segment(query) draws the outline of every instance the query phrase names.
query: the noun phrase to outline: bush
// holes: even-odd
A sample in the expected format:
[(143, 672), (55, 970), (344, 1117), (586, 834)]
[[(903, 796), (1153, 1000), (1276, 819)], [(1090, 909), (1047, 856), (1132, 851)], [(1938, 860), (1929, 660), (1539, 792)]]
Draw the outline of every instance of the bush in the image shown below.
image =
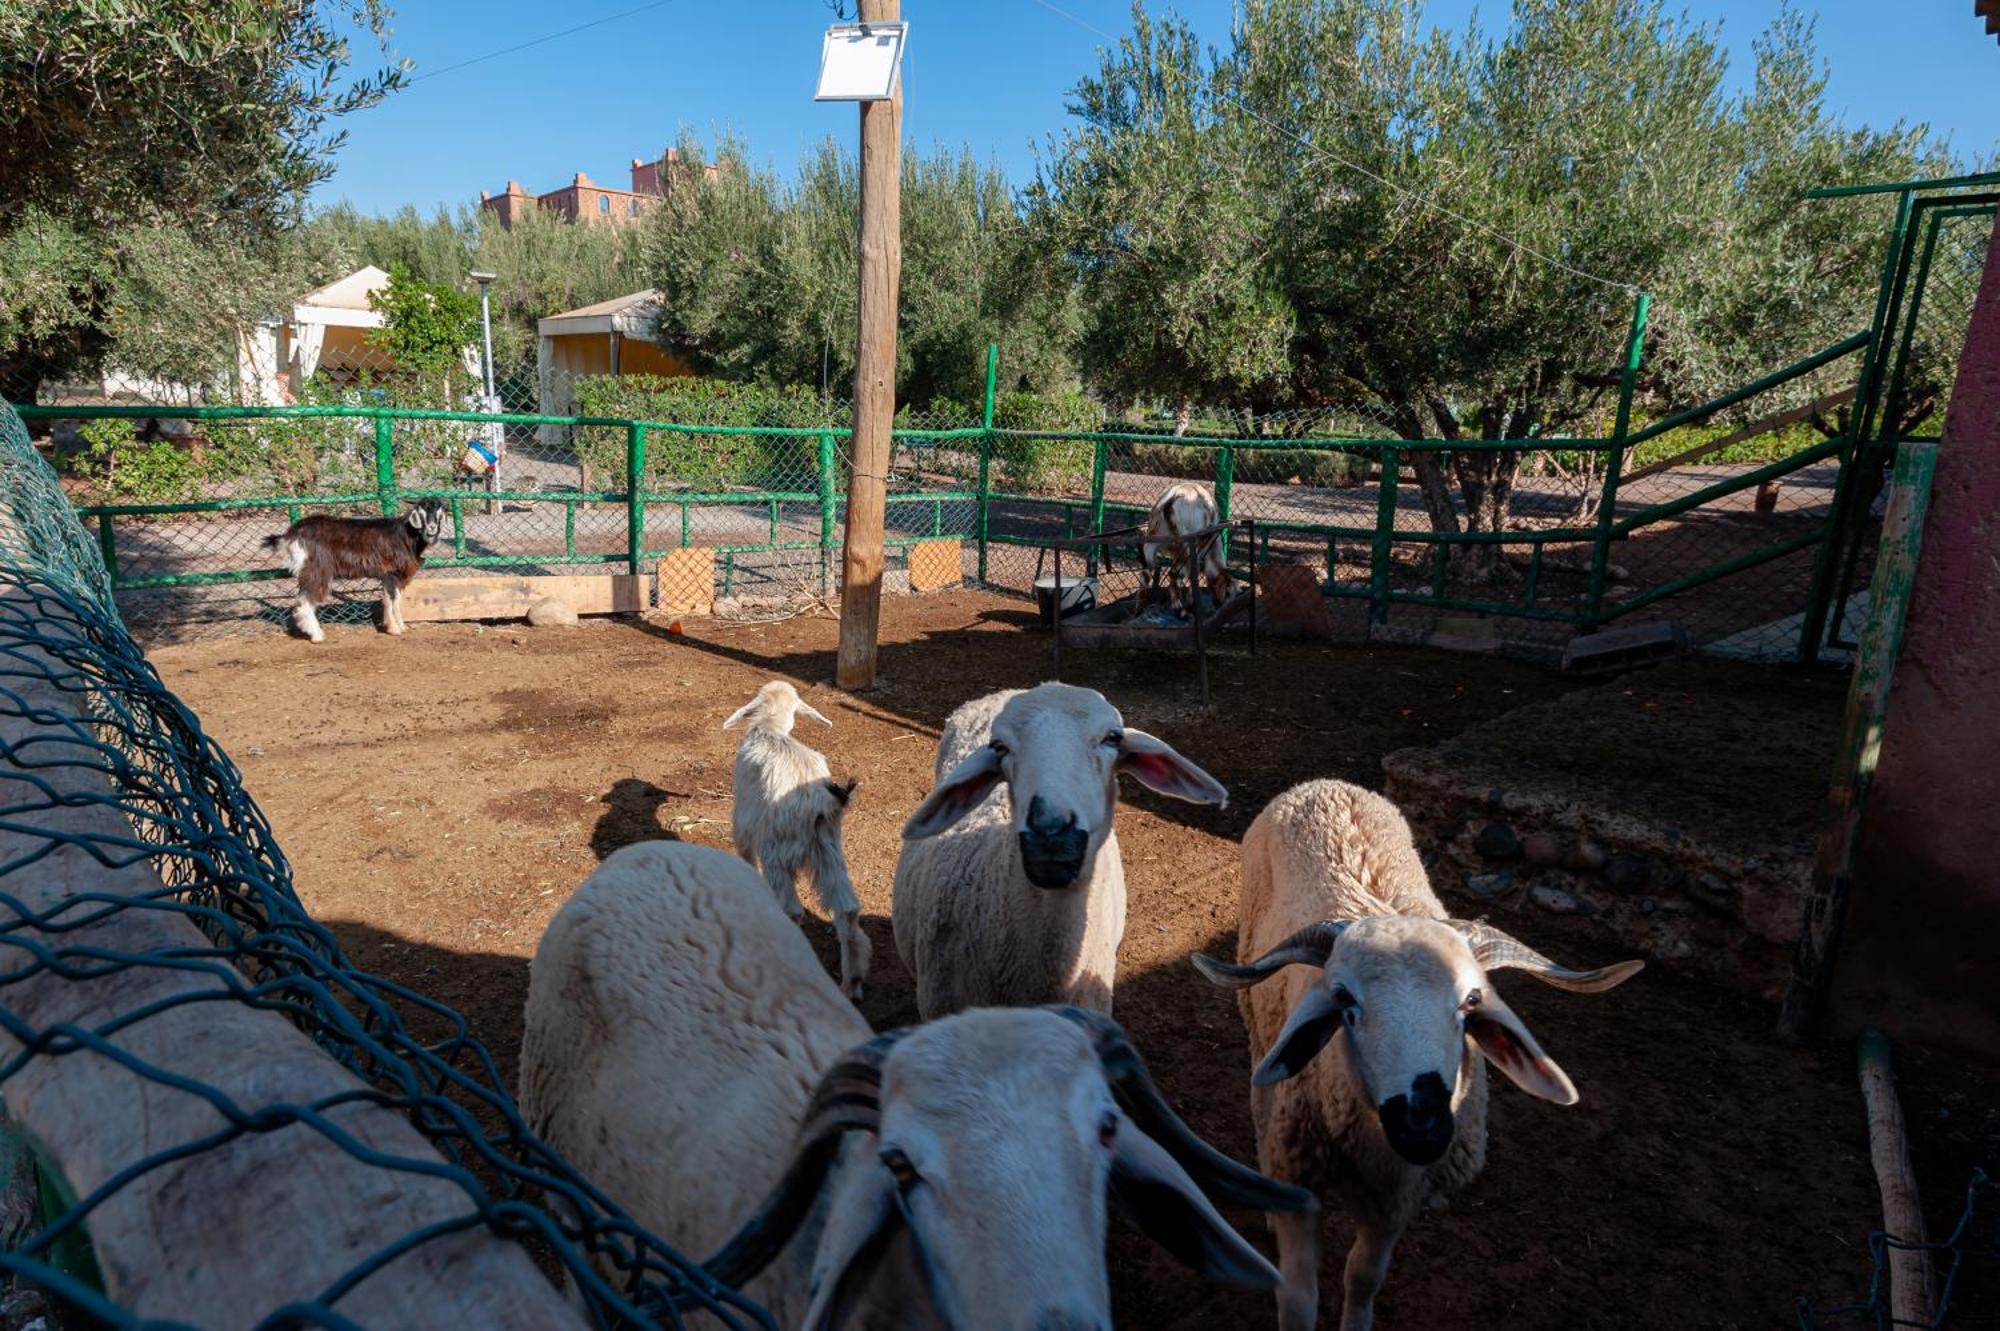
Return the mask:
[[(1092, 440), (1013, 437), (995, 440), (993, 452), (997, 472), (990, 480), (996, 488), (1022, 493), (1058, 493), (1075, 488), (1079, 475), (1087, 486), (1093, 463), (1094, 444)], [(1071, 433), (1095, 432), (1103, 428), (1103, 410), (1083, 393), (1043, 394), (1021, 391), (1000, 395), (995, 402), (994, 426), (1003, 430)]]
[[(1368, 459), (1332, 450), (1246, 447), (1237, 449), (1233, 479), (1239, 483), (1283, 484), (1296, 478), (1304, 485), (1339, 488), (1361, 485), (1372, 475), (1373, 463)], [(1201, 480), (1213, 484), (1217, 469), (1217, 446), (1209, 445), (1146, 444), (1131, 445), (1129, 456), (1131, 469), (1150, 475)]]
[[(781, 428), (846, 428), (848, 415), (845, 405), (827, 402), (802, 387), (772, 388), (717, 379), (644, 375), (579, 377), (575, 386), (578, 415), (686, 425)], [(648, 432), (644, 482), (648, 490), (679, 488), (702, 490), (731, 485), (761, 485), (777, 488), (812, 489), (819, 483), (818, 439), (807, 437), (695, 433), (657, 430)], [(626, 431), (613, 427), (578, 427), (574, 434), (585, 488), (624, 489), (627, 452)]]
[(203, 461), (189, 444), (169, 438), (143, 442), (136, 439), (135, 422), (129, 419), (95, 419), (84, 422), (78, 431), (84, 447), (64, 457), (65, 470), (86, 482), (96, 503), (185, 503), (201, 498), (205, 481)]

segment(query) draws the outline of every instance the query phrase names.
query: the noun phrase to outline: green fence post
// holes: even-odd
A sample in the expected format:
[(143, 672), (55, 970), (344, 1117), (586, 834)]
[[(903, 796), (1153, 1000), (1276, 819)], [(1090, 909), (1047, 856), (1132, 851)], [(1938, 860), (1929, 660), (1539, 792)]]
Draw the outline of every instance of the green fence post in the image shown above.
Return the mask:
[[(837, 491), (836, 486), (836, 450), (834, 436), (830, 432), (820, 435), (818, 460), (819, 470), (820, 542), (819, 558), (821, 595), (830, 593), (832, 557), (836, 546)], [(982, 571), (983, 575), (983, 547), (982, 543)]]
[[(1395, 448), (1384, 448), (1379, 459), (1380, 474), (1376, 520), (1371, 542), (1370, 573), (1370, 623), (1386, 623), (1388, 610), (1389, 570), (1392, 536), (1395, 528), (1401, 452)], [(1329, 540), (1329, 583), (1336, 578), (1333, 560), (1333, 543)]]
[(645, 527), (645, 506), (643, 488), (646, 444), (646, 426), (634, 422), (628, 426), (627, 484), (628, 488), (628, 566), (630, 574), (639, 575), (643, 566)]
[(1100, 434), (1094, 438), (1092, 467), (1089, 535), (1101, 534), (1102, 530), (1105, 502), (1105, 483), (1108, 466), (1109, 442)]
[[(1227, 525), (1231, 519), (1231, 499), (1236, 453), (1234, 446), (1224, 445), (1218, 453), (1215, 494), (1220, 522)], [(1228, 532), (1224, 531), (1220, 536), (1219, 547), (1226, 566), (1229, 555)], [(1255, 555), (1254, 549), (1251, 553), (1253, 564)]]
[(394, 516), (397, 510), (396, 484), (393, 451), (393, 420), (388, 414), (376, 416), (374, 426), (378, 501), (383, 517)]
[(98, 529), (98, 538), (102, 561), (104, 565), (109, 586), (115, 590), (120, 583), (112, 515), (108, 513), (99, 514)]
[(1637, 295), (1622, 372), (1619, 395), (1597, 522), (1587, 594), (1584, 627), (1592, 630), (1600, 623), (1617, 493), (1625, 455), (1637, 375), (1643, 358), (1643, 346), (1650, 305), (1650, 293), (1641, 292)]
[(976, 499), (977, 511), (977, 578), (982, 587), (986, 584), (988, 567), (989, 485), (994, 423), (998, 356), (999, 349), (997, 343), (988, 345), (982, 420), (983, 433), (980, 440)]

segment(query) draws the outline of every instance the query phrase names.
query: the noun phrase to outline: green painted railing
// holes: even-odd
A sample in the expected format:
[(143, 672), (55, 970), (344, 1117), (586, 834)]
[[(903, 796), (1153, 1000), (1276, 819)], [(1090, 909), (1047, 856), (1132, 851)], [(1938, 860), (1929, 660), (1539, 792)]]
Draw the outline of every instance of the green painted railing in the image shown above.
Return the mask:
[[(1852, 450), (1839, 438), (1665, 502), (1620, 512), (1619, 478), (1629, 449), (1681, 426), (1693, 424), (1871, 345), (1871, 332), (1856, 334), (1744, 387), (1637, 429), (1630, 422), (1645, 337), (1646, 301), (1639, 299), (1628, 337), (1614, 430), (1608, 438), (1545, 440), (1413, 440), (1391, 437), (1269, 438), (1123, 431), (1059, 432), (1004, 429), (993, 424), (998, 348), (990, 348), (982, 425), (963, 429), (895, 431), (897, 443), (943, 450), (973, 483), (889, 493), (891, 508), (929, 507), (920, 531), (891, 529), (891, 548), (939, 538), (975, 542), (979, 581), (987, 583), (993, 547), (1039, 547), (1046, 538), (1020, 530), (1035, 513), (1059, 516), (1064, 536), (1137, 525), (1147, 508), (1106, 492), (1120, 446), (1139, 444), (1214, 452), (1212, 483), (1224, 518), (1244, 506), (1241, 472), (1258, 453), (1273, 450), (1341, 454), (1373, 465), (1375, 493), (1371, 523), (1258, 516), (1260, 549), (1225, 551), (1234, 564), (1270, 559), (1273, 541), (1323, 543), (1328, 560), (1327, 594), (1366, 600), (1377, 622), (1402, 603), (1589, 625), (1605, 623), (1680, 591), (1823, 542), (1831, 524), (1752, 553), (1713, 564), (1623, 601), (1606, 598), (1606, 571), (1614, 544), (1687, 511)], [(449, 505), (450, 553), (432, 556), (437, 566), (469, 568), (569, 564), (623, 564), (634, 574), (675, 547), (649, 540), (648, 513), (659, 508), (677, 514), (678, 546), (694, 544), (694, 517), (704, 509), (763, 510), (759, 538), (710, 545), (723, 559), (724, 591), (732, 586), (738, 557), (775, 552), (816, 552), (823, 586), (831, 577), (840, 543), (840, 447), (850, 431), (828, 426), (730, 426), (594, 417), (332, 405), (275, 407), (39, 406), (19, 408), (27, 419), (179, 419), (209, 422), (337, 418), (372, 422), (374, 489), (168, 503), (114, 503), (79, 508), (80, 517), (93, 522), (114, 588), (129, 589), (259, 582), (288, 576), (281, 566), (139, 575), (120, 566), (116, 524), (142, 519), (249, 510), (284, 511), (292, 521), (307, 509), (369, 505), (391, 515), (410, 501), (436, 497)], [(1603, 495), (1588, 524), (1534, 529), (1440, 531), (1397, 526), (1406, 469), (1422, 457), (1493, 450), (1605, 454)], [(616, 489), (491, 491), (398, 482), (396, 447), (398, 426), (420, 422), (617, 429), (624, 437), (623, 487)], [(648, 461), (675, 436), (785, 438), (811, 443), (811, 483), (799, 487), (654, 489), (648, 485)], [(995, 487), (995, 446), (1022, 440), (1074, 443), (1090, 453), (1089, 495), (1024, 493)], [(467, 503), (528, 503), (563, 507), (561, 553), (493, 553), (468, 541)], [(1447, 570), (1455, 547), (1525, 548), (1528, 572), (1513, 600), (1447, 593)], [(1567, 607), (1547, 605), (1542, 582), (1545, 546), (1589, 544), (1586, 590)], [(584, 505), (623, 506), (626, 520), (616, 549), (579, 550), (577, 511)], [(1425, 587), (1396, 586), (1396, 547), (1428, 547)], [(1336, 571), (1339, 541), (1367, 545), (1366, 581), (1342, 581)], [(786, 504), (817, 509), (816, 530), (788, 537), (782, 509)], [(946, 506), (964, 506), (965, 521), (947, 521)]]

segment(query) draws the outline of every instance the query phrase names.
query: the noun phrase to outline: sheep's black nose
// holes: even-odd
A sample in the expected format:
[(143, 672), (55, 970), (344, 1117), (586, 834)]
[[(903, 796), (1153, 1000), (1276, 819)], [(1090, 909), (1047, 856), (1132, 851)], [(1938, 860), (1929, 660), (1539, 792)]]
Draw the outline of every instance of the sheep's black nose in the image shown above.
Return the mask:
[(1078, 825), (1075, 814), (1056, 815), (1039, 795), (1031, 800), (1027, 814), (1027, 827), (1019, 836), (1024, 871), (1035, 886), (1052, 890), (1070, 888), (1082, 872), (1088, 836)]
[(1395, 1096), (1378, 1106), (1378, 1115), (1388, 1141), (1397, 1154), (1413, 1165), (1430, 1165), (1442, 1158), (1451, 1143), (1454, 1132), (1454, 1122), (1450, 1107), (1450, 1095), (1440, 1075), (1434, 1072), (1422, 1074), (1415, 1079), (1408, 1094)]

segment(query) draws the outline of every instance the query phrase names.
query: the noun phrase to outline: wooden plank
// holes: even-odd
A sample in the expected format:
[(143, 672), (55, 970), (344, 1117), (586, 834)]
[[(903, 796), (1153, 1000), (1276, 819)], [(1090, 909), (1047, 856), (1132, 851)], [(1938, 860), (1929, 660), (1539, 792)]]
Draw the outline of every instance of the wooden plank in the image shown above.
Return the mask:
[(1856, 395), (1856, 387), (1851, 386), (1803, 405), (1749, 424), (1718, 439), (1704, 443), (1625, 475), (1621, 483), (1626, 484), (1702, 458), (1752, 438), (1804, 421), (1817, 414), (1850, 403)]
[(715, 596), (715, 551), (704, 547), (686, 547), (669, 551), (659, 562), (657, 568), (657, 605), (660, 610), (673, 613), (706, 615), (712, 613)]
[[(0, 718), (0, 753), (39, 753), (31, 783), (0, 759), (0, 782), (33, 803), (0, 825), (0, 863), (23, 866), (4, 879), (14, 907), (1, 913), (15, 944), (17, 977), (4, 991), (13, 1029), (48, 1032), (66, 1023), (99, 1032), (132, 1060), (211, 1088), (244, 1111), (316, 1102), (363, 1086), (279, 1013), (238, 1002), (221, 978), (188, 968), (28, 965), (28, 946), (80, 961), (92, 955), (207, 956), (215, 946), (183, 916), (164, 910), (72, 909), (58, 932), (33, 927), (85, 893), (160, 902), (166, 891), (147, 859), (101, 862), (82, 842), (131, 844), (132, 825), (108, 802), (101, 756), (77, 743), (95, 722), (66, 668), (24, 639), (17, 641)], [(88, 1227), (109, 1296), (144, 1318), (238, 1331), (289, 1302), (313, 1299), (373, 1253), (419, 1228), (472, 1213), (473, 1199), (447, 1179), (364, 1163), (316, 1130), (296, 1123), (238, 1136), (127, 1179), (90, 1213)], [(86, 1196), (137, 1161), (216, 1134), (226, 1122), (209, 1099), (144, 1076), (102, 1053), (82, 1051), (29, 1058), (1, 1086), (8, 1114), (43, 1146), (77, 1196)], [(355, 1286), (334, 1306), (360, 1326), (579, 1327), (582, 1322), (522, 1247), (476, 1226), (416, 1246)], [(435, 1171), (445, 1162), (401, 1113), (356, 1099), (326, 1114), (364, 1148)], [(154, 1011), (143, 1021), (107, 1030), (117, 1017), (145, 1007)], [(0, 1034), (0, 1057), (14, 1059), (23, 1048), (11, 1034)], [(16, 592), (6, 608), (31, 618), (35, 607)]]
[[(1863, 1030), (1858, 1047), (1858, 1070), (1867, 1115), (1871, 1159), (1878, 1182), (1885, 1234), (1904, 1244), (1923, 1244), (1925, 1229), (1902, 1110), (1897, 1096), (1888, 1036), (1875, 1026)], [(1927, 1327), (1933, 1325), (1933, 1270), (1928, 1253), (1918, 1248), (1890, 1246), (1887, 1255), (1890, 1278), (1891, 1325)]]
[(410, 622), (427, 622), (522, 618), (534, 603), (548, 597), (563, 601), (579, 614), (643, 613), (650, 608), (649, 578), (627, 574), (586, 574), (418, 578), (405, 591), (402, 604), (403, 618)]
[(912, 592), (925, 593), (958, 586), (963, 582), (961, 542), (955, 540), (936, 540), (916, 543), (910, 547), (907, 561), (909, 584)]
[(1847, 697), (1843, 735), (1831, 782), (1791, 977), (1780, 1013), (1780, 1031), (1796, 1039), (1806, 1039), (1817, 1025), (1835, 966), (1865, 805), (1880, 750), (1894, 670), (1915, 577), (1936, 460), (1936, 443), (1908, 440), (1898, 445), (1870, 591), (1869, 613), (1859, 643)]
[[(889, 100), (865, 102), (860, 107), (861, 139), (859, 299), (851, 463), (849, 475), (836, 681), (842, 689), (869, 689), (875, 685), (883, 561), (886, 479), (891, 453), (896, 371), (896, 337), (900, 268), (900, 170), (901, 82)], [(899, 18), (899, 0), (859, 0), (860, 22), (893, 22)]]

